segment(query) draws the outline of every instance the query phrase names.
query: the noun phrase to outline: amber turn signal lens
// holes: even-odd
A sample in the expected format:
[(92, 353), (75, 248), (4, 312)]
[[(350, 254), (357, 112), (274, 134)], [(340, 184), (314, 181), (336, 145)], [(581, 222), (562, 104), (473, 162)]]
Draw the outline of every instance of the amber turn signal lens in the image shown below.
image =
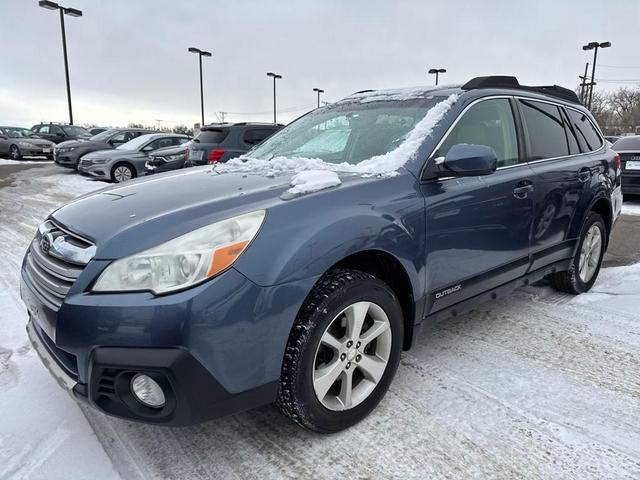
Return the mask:
[(229, 267), (238, 257), (250, 242), (246, 240), (217, 249), (214, 254), (212, 260), (208, 273), (209, 277), (217, 274)]

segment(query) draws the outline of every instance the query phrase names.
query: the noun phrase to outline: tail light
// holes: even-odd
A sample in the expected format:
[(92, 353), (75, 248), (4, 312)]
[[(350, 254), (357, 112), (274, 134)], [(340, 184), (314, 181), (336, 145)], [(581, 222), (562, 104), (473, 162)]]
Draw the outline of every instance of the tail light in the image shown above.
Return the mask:
[(616, 154), (614, 157), (614, 165), (616, 170), (620, 170), (621, 168), (621, 158), (619, 154)]
[(212, 149), (208, 156), (208, 163), (211, 164), (218, 162), (222, 157), (224, 155), (225, 151), (224, 149)]

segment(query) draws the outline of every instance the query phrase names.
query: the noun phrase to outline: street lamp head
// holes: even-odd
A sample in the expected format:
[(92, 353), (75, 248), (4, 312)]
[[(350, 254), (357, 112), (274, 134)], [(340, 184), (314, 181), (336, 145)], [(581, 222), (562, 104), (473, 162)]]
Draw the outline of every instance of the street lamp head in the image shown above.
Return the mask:
[(324, 90), (317, 88), (313, 88), (313, 91), (320, 93), (324, 93)]
[(82, 15), (82, 11), (72, 8), (64, 8), (64, 13), (70, 16), (75, 17), (81, 17)]
[(429, 69), (428, 72), (430, 74), (442, 73), (446, 73), (446, 69), (442, 68), (438, 69), (432, 68), (433, 69)]
[(611, 42), (603, 42), (599, 44), (599, 47), (602, 48), (606, 48), (611, 47)]
[(188, 47), (188, 51), (192, 53), (200, 53), (200, 49), (194, 47), (190, 47), (189, 49)]
[(44, 0), (39, 0), (39, 5), (40, 7), (52, 10), (56, 10), (60, 7), (59, 6), (58, 4), (52, 1)]
[(212, 55), (212, 53), (207, 51), (200, 51), (200, 54), (203, 56), (207, 57), (211, 57)]
[(267, 72), (267, 76), (272, 77), (275, 79), (281, 79), (282, 77), (281, 75), (273, 73), (274, 72)]

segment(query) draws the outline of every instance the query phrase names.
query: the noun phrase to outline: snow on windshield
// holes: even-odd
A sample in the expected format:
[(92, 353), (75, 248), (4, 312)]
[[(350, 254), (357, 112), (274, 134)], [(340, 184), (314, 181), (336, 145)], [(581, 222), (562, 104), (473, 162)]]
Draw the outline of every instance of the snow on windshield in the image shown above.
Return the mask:
[(427, 95), (433, 94), (434, 90), (439, 89), (452, 88), (445, 86), (440, 87), (413, 87), (396, 89), (392, 89), (369, 91), (365, 91), (353, 94), (339, 102), (351, 102), (366, 103), (380, 101), (405, 101), (424, 97)]
[[(401, 144), (393, 150), (384, 154), (371, 157), (354, 164), (345, 162), (339, 163), (332, 163), (316, 158), (278, 156), (268, 160), (252, 158), (248, 156), (244, 156), (232, 159), (225, 163), (214, 166), (212, 171), (219, 174), (230, 173), (249, 173), (263, 175), (270, 177), (289, 172), (295, 174), (306, 172), (305, 175), (293, 177), (288, 193), (293, 194), (308, 193), (333, 186), (339, 185), (340, 181), (337, 173), (355, 173), (366, 177), (377, 176), (395, 176), (400, 168), (415, 157), (420, 146), (431, 133), (433, 129), (457, 100), (458, 94), (453, 94), (431, 108), (409, 133)], [(391, 91), (406, 96), (417, 90)], [(331, 171), (335, 173), (330, 179), (325, 171)]]

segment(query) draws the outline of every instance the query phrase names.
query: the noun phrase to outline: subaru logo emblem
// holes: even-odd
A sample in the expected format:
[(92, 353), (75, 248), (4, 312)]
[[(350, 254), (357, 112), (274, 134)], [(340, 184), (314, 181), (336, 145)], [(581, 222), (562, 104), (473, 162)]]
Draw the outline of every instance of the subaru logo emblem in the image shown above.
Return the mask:
[(40, 240), (40, 247), (43, 253), (48, 254), (52, 244), (52, 238), (51, 234), (47, 233), (42, 236)]

